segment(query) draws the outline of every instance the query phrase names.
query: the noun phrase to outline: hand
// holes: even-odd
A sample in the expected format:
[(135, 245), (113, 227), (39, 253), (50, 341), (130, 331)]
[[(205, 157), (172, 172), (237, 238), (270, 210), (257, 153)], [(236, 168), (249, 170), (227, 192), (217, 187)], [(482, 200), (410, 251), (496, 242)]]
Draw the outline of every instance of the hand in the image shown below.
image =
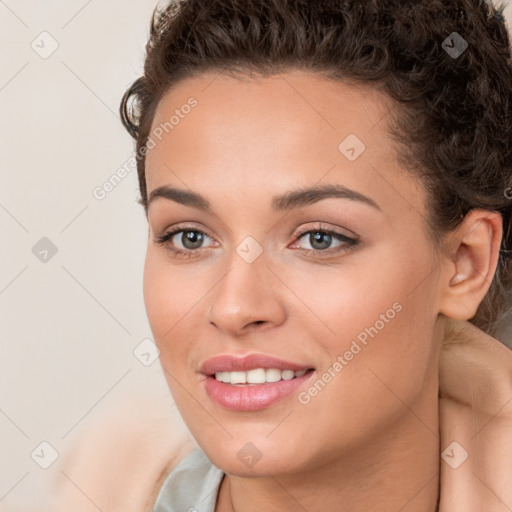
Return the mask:
[(440, 397), (472, 408), (474, 413), (492, 417), (505, 407), (508, 413), (512, 415), (512, 361), (512, 351), (498, 340), (482, 331), (468, 321), (455, 320), (446, 318), (445, 337), (441, 348), (439, 373)]
[(512, 509), (512, 351), (504, 345), (469, 322), (447, 319), (444, 339), (442, 343), (439, 364), (439, 379), (440, 449), (445, 450), (449, 445), (453, 447), (441, 462), (441, 491), (440, 512), (499, 512)]

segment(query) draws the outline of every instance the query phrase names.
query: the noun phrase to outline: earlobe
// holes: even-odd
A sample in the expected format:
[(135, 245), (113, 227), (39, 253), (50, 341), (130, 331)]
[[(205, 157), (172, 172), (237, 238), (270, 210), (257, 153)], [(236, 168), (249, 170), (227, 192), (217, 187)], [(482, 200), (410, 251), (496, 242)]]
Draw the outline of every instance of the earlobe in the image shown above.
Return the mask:
[(470, 211), (462, 223), (451, 235), (451, 249), (446, 261), (445, 269), (443, 273), (444, 279), (439, 312), (448, 317), (461, 320), (468, 320), (474, 317), (491, 284), (497, 266), (502, 233), (502, 218), (499, 213), (476, 209)]

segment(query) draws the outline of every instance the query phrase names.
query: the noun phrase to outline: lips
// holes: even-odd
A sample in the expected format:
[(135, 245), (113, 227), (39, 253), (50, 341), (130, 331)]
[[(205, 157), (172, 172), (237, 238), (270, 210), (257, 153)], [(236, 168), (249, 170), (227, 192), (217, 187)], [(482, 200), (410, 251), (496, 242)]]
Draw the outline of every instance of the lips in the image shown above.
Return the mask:
[(262, 354), (251, 354), (243, 357), (239, 357), (228, 355), (222, 355), (216, 356), (205, 361), (200, 368), (200, 372), (205, 375), (210, 376), (218, 372), (248, 371), (257, 368), (262, 368), (269, 369), (273, 368), (281, 370), (291, 370), (295, 372), (303, 370), (314, 369), (311, 365), (304, 365), (276, 358)]

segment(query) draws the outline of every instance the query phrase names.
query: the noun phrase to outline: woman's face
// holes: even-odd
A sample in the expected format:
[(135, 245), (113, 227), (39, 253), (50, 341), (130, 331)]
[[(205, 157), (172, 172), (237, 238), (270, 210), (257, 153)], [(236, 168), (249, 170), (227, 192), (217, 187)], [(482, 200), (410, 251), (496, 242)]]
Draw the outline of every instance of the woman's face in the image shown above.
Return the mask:
[[(278, 474), (323, 465), (344, 456), (374, 450), (387, 436), (415, 430), (435, 436), (437, 416), (437, 360), (441, 329), (438, 321), (440, 267), (426, 229), (425, 192), (416, 179), (401, 169), (386, 125), (392, 104), (384, 95), (365, 87), (331, 82), (312, 74), (295, 71), (269, 78), (239, 80), (211, 73), (183, 81), (165, 95), (156, 109), (146, 163), (147, 196), (158, 190), (148, 207), (149, 235), (144, 276), (144, 294), (148, 317), (171, 393), (191, 433), (213, 462), (224, 470), (239, 475)], [(162, 243), (155, 241), (177, 229), (182, 230)], [(236, 366), (239, 357), (262, 355)], [(294, 199), (299, 188), (314, 190)], [(207, 361), (218, 356), (229, 356), (211, 364)], [(337, 186), (338, 193), (318, 193)], [(159, 187), (179, 188), (180, 195)], [(297, 369), (308, 369), (304, 375), (295, 377)], [(194, 193), (204, 200), (190, 200)]]

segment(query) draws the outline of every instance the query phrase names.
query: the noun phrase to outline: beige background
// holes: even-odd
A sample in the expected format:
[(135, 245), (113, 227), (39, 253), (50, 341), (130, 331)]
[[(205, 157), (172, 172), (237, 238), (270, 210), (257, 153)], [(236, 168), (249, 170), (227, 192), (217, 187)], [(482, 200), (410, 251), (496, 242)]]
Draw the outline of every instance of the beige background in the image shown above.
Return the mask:
[[(126, 163), (134, 148), (118, 117), (118, 104), (125, 89), (141, 72), (144, 45), (148, 34), (150, 15), (157, 0), (0, 0), (0, 165), (3, 186), (0, 191), (0, 227), (2, 249), (0, 259), (0, 305), (2, 356), (0, 360), (0, 510), (28, 510), (29, 494), (49, 490), (48, 482), (59, 470), (67, 445), (88, 433), (104, 416), (117, 415), (121, 430), (126, 421), (137, 425), (150, 436), (152, 417), (170, 423), (177, 417), (157, 360), (147, 367), (133, 354), (137, 346), (152, 335), (145, 314), (142, 292), (142, 273), (147, 232), (143, 209), (134, 202), (138, 196), (135, 169), (101, 201), (92, 192)], [(58, 249), (55, 255), (44, 253), (44, 241), (37, 256), (31, 250), (45, 236)], [(60, 456), (47, 470), (40, 467), (51, 462), (52, 448), (40, 444), (47, 441)], [(77, 495), (84, 494), (77, 480), (68, 483)], [(512, 20), (512, 8), (506, 7), (507, 18)], [(147, 353), (147, 345), (142, 345), (138, 353)], [(59, 48), (47, 55), (57, 43)]]

